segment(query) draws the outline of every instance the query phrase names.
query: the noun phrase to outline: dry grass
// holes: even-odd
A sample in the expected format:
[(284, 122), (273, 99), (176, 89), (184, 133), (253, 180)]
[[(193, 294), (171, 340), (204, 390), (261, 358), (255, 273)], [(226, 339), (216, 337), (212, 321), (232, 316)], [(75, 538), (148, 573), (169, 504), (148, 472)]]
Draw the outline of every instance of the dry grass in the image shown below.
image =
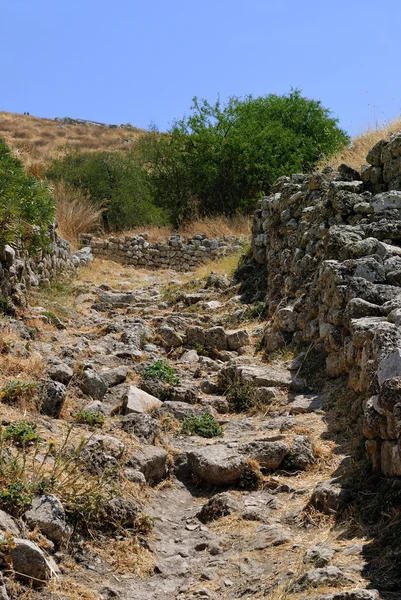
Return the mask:
[(401, 117), (381, 126), (377, 126), (369, 128), (365, 131), (353, 138), (352, 143), (350, 147), (332, 156), (330, 159), (323, 162), (319, 165), (319, 170), (326, 166), (330, 166), (337, 168), (340, 164), (344, 163), (358, 170), (361, 168), (361, 165), (366, 164), (366, 156), (371, 148), (380, 140), (389, 138), (391, 134), (401, 131)]
[(79, 247), (78, 241), (80, 233), (86, 233), (99, 230), (101, 223), (101, 217), (105, 208), (94, 203), (87, 194), (80, 190), (67, 185), (62, 180), (53, 185), (53, 194), (57, 204), (57, 210), (58, 232), (60, 236), (68, 240), (75, 249)]
[(150, 574), (154, 570), (155, 558), (153, 554), (142, 546), (135, 537), (126, 537), (128, 538), (113, 540), (107, 539), (107, 544), (101, 541), (88, 543), (87, 546), (90, 550), (102, 556), (106, 561), (110, 563), (115, 571), (120, 574), (134, 574), (138, 577), (144, 577)]
[[(248, 215), (242, 214), (238, 214), (231, 217), (220, 215), (212, 217), (199, 218), (184, 224), (180, 227), (178, 231), (183, 237), (190, 238), (198, 234), (204, 234), (211, 238), (223, 236), (247, 237), (251, 235), (252, 218)], [(158, 242), (167, 240), (176, 230), (171, 226), (144, 225), (118, 233), (119, 236), (131, 236), (146, 233), (150, 242)]]
[(34, 171), (39, 165), (45, 163), (58, 151), (68, 143), (68, 147), (80, 149), (82, 151), (111, 150), (121, 150), (125, 151), (131, 148), (133, 143), (144, 134), (145, 130), (135, 129), (110, 128), (106, 125), (70, 125), (57, 122), (51, 119), (38, 118), (33, 116), (4, 112), (0, 112), (0, 134), (23, 161), (25, 165)]

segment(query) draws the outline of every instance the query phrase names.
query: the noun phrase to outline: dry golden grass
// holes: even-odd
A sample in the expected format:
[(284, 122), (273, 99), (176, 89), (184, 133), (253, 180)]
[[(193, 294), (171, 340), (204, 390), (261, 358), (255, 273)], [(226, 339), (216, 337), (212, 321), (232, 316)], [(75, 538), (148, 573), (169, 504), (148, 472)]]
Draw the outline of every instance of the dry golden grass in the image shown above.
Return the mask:
[(153, 554), (142, 546), (135, 537), (128, 537), (121, 540), (112, 540), (108, 539), (106, 545), (103, 541), (87, 543), (87, 547), (101, 556), (110, 563), (115, 571), (120, 574), (134, 574), (138, 577), (144, 577), (148, 575), (154, 570), (155, 558)]
[(366, 164), (366, 156), (371, 148), (381, 139), (388, 139), (391, 134), (401, 131), (401, 117), (392, 121), (385, 125), (381, 126), (372, 127), (354, 137), (350, 147), (334, 155), (328, 160), (322, 162), (319, 166), (319, 170), (326, 166), (330, 166), (337, 168), (340, 164), (344, 163), (358, 170), (361, 168), (361, 165)]
[[(204, 234), (211, 238), (223, 236), (251, 236), (252, 218), (248, 215), (242, 214), (238, 214), (231, 217), (220, 215), (212, 217), (199, 218), (184, 224), (180, 227), (178, 231), (183, 237), (190, 238), (198, 234)], [(170, 237), (176, 230), (171, 226), (143, 225), (135, 228), (123, 231), (117, 234), (119, 236), (131, 236), (144, 233), (148, 235), (149, 241), (154, 242), (164, 241)]]
[(38, 118), (33, 116), (4, 112), (0, 113), (0, 135), (16, 152), (26, 166), (31, 167), (35, 172), (35, 166), (46, 162), (55, 155), (58, 150), (67, 144), (72, 148), (77, 148), (83, 151), (110, 150), (127, 150), (132, 147), (132, 143), (144, 134), (145, 130), (135, 129), (111, 128), (106, 125), (71, 125), (57, 122), (51, 119)]
[(53, 184), (53, 193), (57, 206), (57, 210), (58, 232), (60, 236), (68, 240), (75, 250), (79, 247), (79, 235), (82, 233), (87, 233), (98, 230), (101, 225), (101, 216), (105, 209), (104, 207), (96, 205), (91, 201), (90, 197), (81, 190), (72, 188), (63, 181), (60, 181)]

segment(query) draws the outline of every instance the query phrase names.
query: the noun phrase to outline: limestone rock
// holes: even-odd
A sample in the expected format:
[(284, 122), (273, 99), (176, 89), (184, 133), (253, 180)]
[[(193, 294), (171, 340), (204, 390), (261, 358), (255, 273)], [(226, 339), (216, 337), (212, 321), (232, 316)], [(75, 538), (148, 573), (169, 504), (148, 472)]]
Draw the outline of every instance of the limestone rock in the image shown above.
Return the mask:
[(113, 387), (122, 383), (126, 380), (129, 370), (127, 366), (121, 365), (121, 366), (101, 371), (99, 375), (106, 385), (108, 389), (109, 388)]
[(106, 383), (102, 378), (95, 370), (91, 369), (85, 369), (82, 374), (82, 377), (80, 383), (80, 388), (83, 393), (89, 396), (95, 400), (102, 400), (107, 392), (108, 387)]
[(25, 519), (30, 528), (33, 529), (36, 527), (49, 539), (59, 545), (70, 537), (71, 530), (65, 521), (65, 512), (61, 503), (57, 497), (51, 494), (47, 494), (42, 496), (34, 498), (32, 502), (32, 506), (25, 514)]
[(35, 587), (45, 584), (51, 577), (51, 570), (48, 562), (42, 550), (33, 542), (25, 539), (15, 538), (14, 543), (15, 547), (8, 551), (12, 561), (13, 568), (16, 573), (16, 577), (27, 583), (31, 583)]
[(123, 430), (133, 434), (144, 442), (153, 443), (155, 438), (159, 431), (159, 426), (157, 420), (147, 414), (132, 413), (122, 417), (120, 424)]
[(217, 444), (193, 450), (188, 453), (188, 463), (190, 471), (195, 478), (210, 484), (219, 485), (231, 484), (236, 482), (247, 472), (247, 462), (244, 456), (235, 451), (220, 444)]
[(55, 418), (59, 417), (65, 401), (67, 391), (65, 385), (59, 382), (50, 380), (43, 380), (41, 388), (41, 405), (40, 409), (42, 413)]
[(239, 447), (240, 452), (245, 454), (252, 459), (256, 459), (262, 468), (273, 470), (278, 468), (290, 450), (288, 445), (281, 441), (255, 441)]
[(164, 326), (158, 329), (158, 333), (162, 340), (164, 345), (168, 348), (175, 347), (179, 347), (183, 345), (183, 339), (172, 327)]
[(131, 385), (128, 389), (123, 397), (122, 404), (122, 411), (125, 416), (131, 413), (150, 413), (153, 409), (161, 407), (162, 403), (159, 399), (136, 387)]
[(228, 492), (222, 492), (211, 497), (207, 503), (203, 505), (197, 516), (204, 524), (231, 514), (234, 512), (239, 511), (239, 504), (233, 495)]
[(237, 330), (235, 331), (227, 331), (226, 335), (227, 339), (228, 348), (235, 351), (244, 346), (249, 345), (250, 341), (249, 334), (247, 330)]
[(128, 465), (143, 473), (147, 483), (156, 484), (166, 477), (167, 471), (167, 452), (161, 448), (152, 446), (144, 446), (134, 451), (130, 458)]
[(296, 468), (305, 469), (309, 467), (316, 462), (316, 458), (314, 453), (313, 446), (312, 442), (310, 437), (305, 435), (299, 435), (295, 437), (293, 445), (291, 449), (295, 464)]

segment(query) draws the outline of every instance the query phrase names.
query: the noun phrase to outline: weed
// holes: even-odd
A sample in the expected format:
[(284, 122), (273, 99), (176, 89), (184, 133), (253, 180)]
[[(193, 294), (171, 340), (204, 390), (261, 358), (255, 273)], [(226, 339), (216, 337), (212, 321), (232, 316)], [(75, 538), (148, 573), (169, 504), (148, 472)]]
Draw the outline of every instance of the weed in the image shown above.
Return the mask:
[(160, 430), (166, 433), (170, 433), (175, 434), (180, 430), (181, 426), (179, 420), (167, 413), (160, 417), (159, 422), (159, 426)]
[(36, 426), (25, 421), (21, 421), (10, 425), (6, 427), (4, 436), (6, 440), (8, 439), (18, 446), (22, 446), (32, 444), (41, 440), (41, 438), (36, 431)]
[(259, 465), (256, 460), (248, 459), (248, 465), (246, 470), (240, 477), (238, 483), (238, 487), (242, 489), (250, 490), (259, 488), (263, 480)]
[(136, 520), (135, 525), (135, 529), (138, 534), (148, 535), (152, 530), (158, 518), (150, 515), (146, 513), (142, 513)]
[(17, 380), (13, 380), (2, 388), (0, 392), (0, 398), (2, 402), (10, 404), (14, 404), (21, 401), (31, 399), (35, 393), (37, 389), (39, 384), (36, 382), (29, 382)]
[(283, 460), (280, 466), (284, 469), (289, 470), (293, 470), (297, 469), (297, 458), (295, 454), (292, 450), (290, 450)]
[(82, 424), (86, 424), (90, 426), (103, 426), (106, 419), (105, 415), (102, 412), (94, 410), (82, 410), (75, 414), (74, 418), (76, 422)]
[(151, 378), (158, 379), (162, 381), (173, 385), (177, 385), (180, 381), (176, 374), (174, 369), (165, 361), (161, 359), (157, 361), (143, 371), (143, 376), (146, 378)]
[(15, 306), (14, 305), (10, 297), (8, 296), (0, 296), (0, 313), (4, 315), (13, 316), (15, 316), (16, 312)]
[(227, 394), (226, 393), (231, 412), (239, 413), (248, 411), (256, 406), (257, 402), (255, 388), (251, 385), (247, 383), (234, 383), (228, 387)]
[(223, 431), (221, 427), (212, 415), (208, 412), (204, 412), (199, 417), (193, 416), (188, 416), (183, 420), (181, 433), (187, 435), (197, 435), (206, 438), (219, 437), (223, 435)]

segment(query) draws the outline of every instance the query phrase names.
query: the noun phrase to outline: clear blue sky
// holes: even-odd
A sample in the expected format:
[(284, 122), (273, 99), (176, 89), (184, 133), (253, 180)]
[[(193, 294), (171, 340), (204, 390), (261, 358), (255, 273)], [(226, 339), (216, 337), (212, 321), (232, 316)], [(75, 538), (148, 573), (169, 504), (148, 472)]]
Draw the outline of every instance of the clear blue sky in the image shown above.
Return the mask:
[(165, 130), (175, 117), (181, 117), (188, 110), (194, 95), (213, 101), (217, 96), (283, 94), (294, 88), (300, 88), (305, 96), (319, 100), (338, 117), (342, 126), (352, 134), (376, 121), (390, 120), (401, 113), (400, 36), (401, 0), (117, 0), (0, 0), (0, 75), (1, 79), (0, 110), (20, 113), (26, 111), (41, 117), (71, 116), (118, 124), (128, 122), (145, 129), (152, 121)]

